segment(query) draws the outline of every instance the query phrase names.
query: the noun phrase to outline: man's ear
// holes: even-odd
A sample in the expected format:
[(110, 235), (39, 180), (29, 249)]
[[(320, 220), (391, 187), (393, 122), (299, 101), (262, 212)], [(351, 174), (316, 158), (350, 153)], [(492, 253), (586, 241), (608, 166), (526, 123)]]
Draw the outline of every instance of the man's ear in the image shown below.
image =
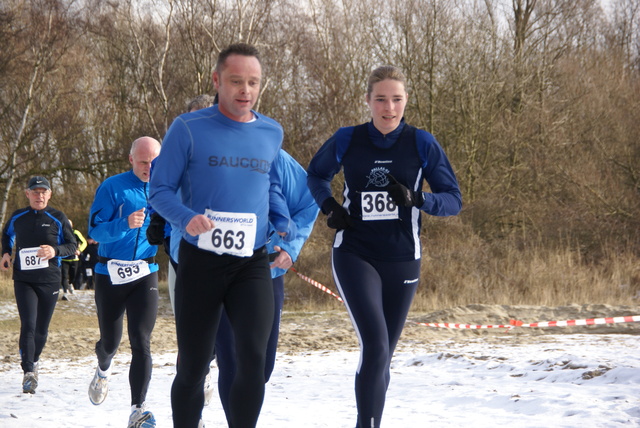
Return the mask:
[(214, 86), (216, 89), (216, 91), (219, 87), (219, 75), (215, 69), (212, 74), (212, 79)]

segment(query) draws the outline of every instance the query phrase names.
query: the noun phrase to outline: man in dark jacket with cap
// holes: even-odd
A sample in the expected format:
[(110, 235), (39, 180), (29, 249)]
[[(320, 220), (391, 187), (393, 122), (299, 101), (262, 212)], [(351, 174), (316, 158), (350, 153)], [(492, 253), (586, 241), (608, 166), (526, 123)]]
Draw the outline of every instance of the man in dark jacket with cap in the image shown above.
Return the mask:
[(13, 270), (14, 290), (21, 323), (19, 342), (23, 373), (23, 392), (34, 394), (38, 384), (38, 361), (47, 339), (49, 325), (58, 297), (61, 278), (61, 258), (75, 253), (77, 244), (67, 217), (60, 211), (48, 206), (52, 191), (49, 182), (45, 177), (37, 176), (29, 180), (25, 193), (30, 205), (13, 213), (3, 229), (2, 238), (2, 258), (0, 268), (5, 271), (11, 267), (13, 254)]

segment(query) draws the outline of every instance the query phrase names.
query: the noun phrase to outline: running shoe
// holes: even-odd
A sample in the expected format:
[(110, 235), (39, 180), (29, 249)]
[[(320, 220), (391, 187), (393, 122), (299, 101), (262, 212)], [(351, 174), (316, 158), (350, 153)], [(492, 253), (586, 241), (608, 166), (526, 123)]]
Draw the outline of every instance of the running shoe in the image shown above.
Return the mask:
[(211, 377), (211, 372), (208, 372), (205, 378), (204, 385), (204, 406), (208, 406), (209, 405), (214, 393), (214, 389)]
[(145, 409), (144, 403), (141, 407), (133, 406), (132, 408), (132, 412), (130, 416), (129, 421), (127, 428), (152, 428), (156, 427), (156, 422), (153, 414)]
[(102, 373), (99, 367), (97, 367), (94, 377), (90, 384), (88, 392), (89, 397), (92, 404), (97, 405), (101, 404), (106, 398), (109, 390), (108, 379), (108, 374)]
[(38, 384), (37, 373), (33, 372), (25, 372), (23, 379), (23, 393), (35, 394)]

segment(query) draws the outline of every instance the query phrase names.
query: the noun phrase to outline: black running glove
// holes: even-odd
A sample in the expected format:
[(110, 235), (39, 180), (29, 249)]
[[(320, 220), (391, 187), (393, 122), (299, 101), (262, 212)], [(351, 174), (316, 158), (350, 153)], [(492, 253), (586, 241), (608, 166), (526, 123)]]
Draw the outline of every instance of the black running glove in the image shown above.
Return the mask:
[(353, 222), (347, 210), (343, 207), (332, 197), (325, 199), (322, 205), (322, 210), (327, 216), (327, 227), (338, 230), (346, 229), (353, 226)]
[(152, 245), (162, 245), (164, 241), (164, 230), (166, 221), (157, 213), (155, 212), (151, 214), (150, 223), (146, 231), (147, 241)]
[(420, 191), (414, 192), (398, 182), (391, 174), (387, 174), (387, 177), (390, 183), (385, 189), (389, 194), (392, 200), (399, 206), (412, 207), (412, 206), (421, 207), (425, 201), (423, 193)]

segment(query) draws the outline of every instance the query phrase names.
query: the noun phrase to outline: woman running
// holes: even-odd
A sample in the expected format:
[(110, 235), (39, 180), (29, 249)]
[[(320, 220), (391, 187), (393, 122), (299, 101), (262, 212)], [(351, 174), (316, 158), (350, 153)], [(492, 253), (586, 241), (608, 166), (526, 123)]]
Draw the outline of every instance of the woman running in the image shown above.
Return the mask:
[[(461, 195), (456, 177), (442, 148), (431, 134), (405, 123), (403, 116), (408, 97), (405, 76), (397, 67), (383, 66), (373, 71), (369, 78), (366, 99), (373, 120), (362, 125), (340, 128), (319, 150), (308, 167), (308, 185), (316, 201), (327, 216), (327, 226), (337, 230), (332, 251), (332, 266), (334, 278), (349, 313), (360, 344), (361, 356), (355, 379), (355, 390), (358, 414), (357, 428), (379, 428), (390, 378), (390, 362), (419, 282), (421, 250), (420, 244), (421, 210), (433, 216), (449, 216), (458, 214), (461, 209)], [(331, 181), (342, 168), (344, 176), (343, 204), (338, 203), (331, 193)], [(432, 192), (421, 191), (425, 179)]]

